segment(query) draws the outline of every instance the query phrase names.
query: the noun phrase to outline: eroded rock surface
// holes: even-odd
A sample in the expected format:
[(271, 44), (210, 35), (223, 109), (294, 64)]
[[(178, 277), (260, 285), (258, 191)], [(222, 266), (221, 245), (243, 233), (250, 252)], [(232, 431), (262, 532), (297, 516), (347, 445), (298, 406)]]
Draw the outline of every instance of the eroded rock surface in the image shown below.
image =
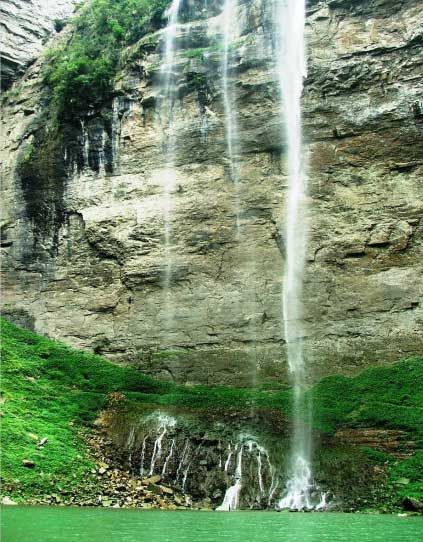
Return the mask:
[[(155, 109), (157, 90), (154, 82), (161, 57), (156, 49), (143, 56), (135, 45), (116, 86), (117, 97), (106, 111), (69, 130), (56, 171), (66, 171), (27, 188), (17, 174), (17, 163), (40, 126), (38, 63), (27, 73), (19, 98), (10, 100), (4, 114), (2, 150), (4, 218), (2, 244), (4, 256), (3, 302), (5, 315), (33, 326), (37, 331), (80, 347), (91, 348), (113, 359), (130, 361), (156, 376), (190, 382), (249, 384), (268, 378), (285, 378), (285, 353), (281, 320), (281, 293), (284, 243), (283, 230), (287, 176), (281, 134), (272, 34), (272, 1), (239, 1), (240, 41), (230, 69), (238, 102), (241, 157), (240, 202), (241, 235), (237, 238), (234, 205), (234, 185), (228, 177), (221, 82), (221, 51), (215, 46), (220, 24), (216, 3), (211, 3), (206, 17), (193, 11), (178, 33), (180, 82), (175, 114), (178, 135), (176, 183), (172, 195), (172, 240), (174, 257), (171, 290), (174, 318), (169, 322), (163, 278), (166, 268), (164, 229), (165, 199), (162, 144)], [(309, 68), (304, 99), (304, 128), (309, 167), (309, 241), (304, 299), (306, 352), (315, 377), (336, 372), (350, 374), (372, 363), (383, 363), (422, 352), (423, 299), (423, 154), (422, 13), (420, 0), (384, 1), (321, 0), (309, 3), (307, 25)], [(160, 31), (155, 39), (162, 44)]]
[(61, 27), (62, 23), (72, 12), (77, 0), (2, 0), (0, 7), (0, 30), (1, 34), (0, 49), (0, 59), (1, 69), (0, 76), (2, 89), (7, 89), (18, 76), (22, 74), (29, 63), (35, 59), (50, 35)]

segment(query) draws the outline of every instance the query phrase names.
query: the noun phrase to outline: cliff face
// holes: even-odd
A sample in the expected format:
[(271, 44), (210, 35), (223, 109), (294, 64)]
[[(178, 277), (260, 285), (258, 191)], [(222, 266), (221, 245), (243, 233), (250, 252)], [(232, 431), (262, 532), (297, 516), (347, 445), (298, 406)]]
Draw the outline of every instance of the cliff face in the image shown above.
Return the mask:
[(1, 89), (7, 89), (18, 76), (22, 74), (28, 64), (35, 59), (49, 36), (55, 31), (55, 21), (61, 21), (70, 15), (77, 0), (2, 0), (0, 7), (0, 14), (1, 20), (0, 24), (1, 36), (0, 48), (1, 80)]
[[(217, 2), (208, 2), (207, 12), (187, 7), (189, 21), (178, 31), (180, 87), (175, 112), (177, 136), (177, 179), (172, 195), (172, 241), (174, 252), (171, 295), (174, 317), (169, 323), (167, 298), (162, 279), (166, 269), (164, 222), (167, 204), (164, 187), (163, 150), (155, 110), (158, 89), (154, 84), (160, 57), (155, 47), (144, 57), (135, 45), (117, 82), (114, 106), (66, 133), (63, 156), (50, 157), (56, 173), (33, 184), (24, 180), (17, 165), (40, 129), (39, 64), (29, 70), (18, 99), (10, 98), (3, 119), (3, 249), (4, 256), (3, 311), (12, 319), (77, 346), (92, 348), (117, 360), (129, 360), (155, 375), (181, 380), (240, 384), (268, 378), (285, 378), (285, 354), (281, 321), (281, 291), (284, 247), (283, 228), (287, 182), (275, 71), (272, 34), (273, 2), (251, 0), (238, 2), (239, 37), (230, 72), (235, 87), (242, 158), (239, 188), (241, 235), (236, 232), (234, 184), (229, 180), (221, 83), (221, 52), (214, 41), (221, 24)], [(387, 362), (422, 351), (423, 295), (423, 158), (422, 13), (420, 0), (324, 0), (309, 2), (307, 26), (309, 69), (304, 98), (304, 128), (309, 167), (309, 236), (304, 304), (307, 355), (315, 377), (334, 372), (351, 373), (372, 363)], [(162, 32), (149, 41), (163, 43)]]

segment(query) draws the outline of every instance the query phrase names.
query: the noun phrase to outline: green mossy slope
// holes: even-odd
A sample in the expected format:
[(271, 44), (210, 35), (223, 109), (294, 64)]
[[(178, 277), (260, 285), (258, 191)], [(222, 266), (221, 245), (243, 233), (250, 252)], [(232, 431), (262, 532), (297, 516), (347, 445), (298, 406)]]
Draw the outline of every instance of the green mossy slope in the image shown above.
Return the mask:
[[(21, 329), (2, 319), (1, 324), (2, 350), (2, 473), (4, 493), (24, 499), (31, 495), (67, 491), (77, 487), (93, 467), (84, 438), (101, 410), (108, 405), (111, 393), (120, 392), (131, 402), (163, 407), (219, 410), (224, 413), (232, 409), (249, 411), (254, 403), (256, 409), (276, 409), (290, 416), (291, 393), (290, 389), (268, 390), (255, 390), (228, 388), (185, 387), (152, 379), (133, 368), (118, 366), (97, 356), (70, 348), (63, 344)], [(324, 379), (309, 392), (313, 394), (315, 428), (330, 437), (340, 427), (364, 427), (402, 429), (409, 432), (416, 445), (416, 454), (402, 462), (389, 455), (372, 450), (365, 450), (375, 463), (383, 465), (389, 472), (389, 505), (395, 506), (405, 497), (423, 498), (423, 358), (412, 358), (392, 365), (372, 368), (353, 378), (335, 376)], [(35, 468), (23, 467), (22, 460), (34, 461)], [(48, 438), (48, 443), (40, 449), (37, 444), (42, 438)]]

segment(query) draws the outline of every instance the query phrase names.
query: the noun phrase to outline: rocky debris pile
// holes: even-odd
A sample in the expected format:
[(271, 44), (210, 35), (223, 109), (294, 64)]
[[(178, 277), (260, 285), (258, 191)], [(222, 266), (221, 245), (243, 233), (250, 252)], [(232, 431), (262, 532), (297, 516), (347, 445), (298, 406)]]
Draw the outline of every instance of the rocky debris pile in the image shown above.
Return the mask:
[[(165, 509), (170, 510), (193, 508), (192, 499), (187, 495), (182, 495), (169, 486), (162, 483), (162, 478), (158, 475), (147, 477), (134, 476), (129, 470), (125, 470), (118, 462), (112, 462), (110, 456), (107, 455), (107, 439), (99, 433), (89, 435), (88, 442), (92, 458), (95, 465), (80, 484), (73, 490), (65, 489), (61, 490), (55, 489), (52, 493), (34, 497), (26, 501), (26, 504), (36, 505), (75, 506), (95, 506), (121, 508)], [(3, 504), (12, 504), (7, 497), (3, 497)]]
[[(82, 504), (94, 506), (164, 509), (191, 508), (193, 503), (189, 496), (179, 494), (172, 488), (162, 483), (162, 477), (158, 475), (146, 477), (136, 476), (128, 470), (123, 470), (122, 465), (112, 462), (110, 457), (107, 453), (107, 445), (110, 444), (105, 437), (100, 434), (94, 434), (88, 441), (98, 468), (92, 470), (91, 475), (97, 488), (97, 493), (93, 501), (92, 497)], [(80, 497), (75, 497), (77, 501)]]

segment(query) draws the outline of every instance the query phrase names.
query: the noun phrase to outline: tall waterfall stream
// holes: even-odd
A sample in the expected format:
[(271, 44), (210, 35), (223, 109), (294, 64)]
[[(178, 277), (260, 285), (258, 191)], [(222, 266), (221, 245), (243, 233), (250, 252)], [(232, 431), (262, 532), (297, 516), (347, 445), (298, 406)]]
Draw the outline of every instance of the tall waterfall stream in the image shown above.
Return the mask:
[(160, 93), (158, 103), (158, 111), (160, 119), (164, 160), (165, 167), (163, 171), (161, 180), (164, 196), (164, 245), (165, 267), (162, 277), (165, 300), (164, 305), (166, 313), (166, 325), (168, 333), (172, 332), (175, 307), (172, 298), (171, 287), (174, 259), (174, 254), (172, 234), (173, 210), (173, 194), (176, 184), (176, 172), (175, 165), (177, 134), (175, 128), (174, 114), (177, 85), (177, 77), (175, 66), (177, 59), (177, 47), (175, 41), (178, 29), (178, 20), (182, 0), (173, 0), (167, 12), (168, 24), (164, 32), (164, 54), (159, 75), (159, 85)]
[[(281, 133), (282, 146), (287, 145), (288, 190), (287, 194), (285, 230), (282, 235), (285, 240), (285, 262), (282, 307), (284, 333), (290, 378), (294, 390), (293, 407), (293, 429), (288, 480), (283, 497), (279, 499), (278, 507), (299, 510), (325, 508), (326, 500), (325, 494), (316, 502), (317, 489), (313, 484), (311, 428), (312, 406), (306, 402), (306, 387), (307, 367), (303, 349), (303, 325), (301, 301), (303, 285), (307, 231), (307, 215), (306, 202), (307, 180), (304, 152), (302, 141), (302, 101), (303, 83), (307, 71), (306, 60), (305, 33), (306, 0), (275, 0), (274, 42), (276, 46), (276, 59), (275, 82), (279, 88), (281, 103), (280, 112), (283, 129)], [(180, 12), (182, 4), (181, 0), (173, 0), (168, 10), (168, 25), (164, 32), (165, 42), (159, 80), (160, 86), (159, 114), (162, 128), (165, 167), (162, 180), (165, 198), (164, 219), (164, 249), (166, 261), (163, 282), (168, 331), (171, 332), (175, 309), (171, 291), (174, 251), (172, 247), (173, 195), (176, 181), (175, 163), (177, 140), (174, 117), (178, 83), (176, 66), (178, 58), (176, 39)], [(240, 188), (240, 157), (237, 101), (231, 69), (231, 64), (239, 31), (238, 25), (237, 0), (224, 0), (221, 13), (221, 83), (225, 129), (227, 169), (234, 188), (234, 213), (236, 221), (236, 240), (240, 242), (241, 222)], [(240, 444), (230, 451), (225, 466), (225, 473), (232, 456), (236, 456), (236, 466), (233, 485), (229, 486), (220, 510), (232, 510), (238, 508), (242, 482), (242, 465), (244, 445)], [(154, 472), (155, 463), (161, 452), (161, 441), (167, 429), (163, 426), (155, 443), (149, 474)], [(189, 463), (182, 469), (188, 450), (184, 451), (178, 471), (185, 485), (190, 467)], [(258, 451), (258, 474), (261, 488), (262, 451)], [(277, 489), (273, 484), (273, 474), (269, 502)], [(168, 454), (173, 454), (174, 441)], [(166, 471), (169, 457), (162, 468)], [(272, 473), (274, 469), (265, 455)]]

